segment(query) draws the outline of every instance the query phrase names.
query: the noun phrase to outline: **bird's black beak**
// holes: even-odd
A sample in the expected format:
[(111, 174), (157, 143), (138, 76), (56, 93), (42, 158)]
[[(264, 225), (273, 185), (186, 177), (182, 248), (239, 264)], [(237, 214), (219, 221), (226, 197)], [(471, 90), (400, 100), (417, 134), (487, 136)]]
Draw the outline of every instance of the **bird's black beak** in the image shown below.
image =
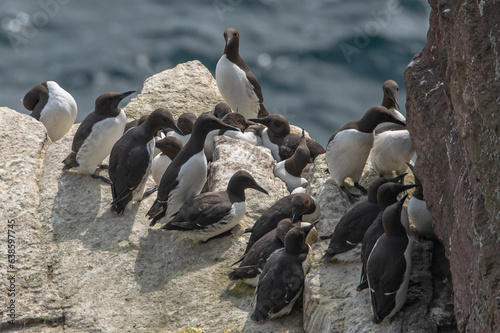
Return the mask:
[(123, 99), (132, 94), (136, 92), (134, 91), (128, 91), (121, 94), (121, 99)]
[(230, 125), (227, 125), (223, 128), (221, 129), (236, 131), (241, 132), (240, 129), (237, 128)]
[(398, 183), (399, 183), (404, 180), (404, 177), (409, 173), (404, 173), (402, 174), (401, 174), (391, 179), (391, 182)]
[(253, 188), (256, 190), (257, 190), (268, 195), (270, 194), (263, 188), (256, 183), (255, 183)]
[(174, 124), (173, 123), (171, 128), (177, 133), (183, 136), (186, 135), (177, 127), (178, 126)]
[(400, 110), (400, 108), (397, 98), (394, 98), (394, 102), (396, 107), (397, 107), (398, 110)]

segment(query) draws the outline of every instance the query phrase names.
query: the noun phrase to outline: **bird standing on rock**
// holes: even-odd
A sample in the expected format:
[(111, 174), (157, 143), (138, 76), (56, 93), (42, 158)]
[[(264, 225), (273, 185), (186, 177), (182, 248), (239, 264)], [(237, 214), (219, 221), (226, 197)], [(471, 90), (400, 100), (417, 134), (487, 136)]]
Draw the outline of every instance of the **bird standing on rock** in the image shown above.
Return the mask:
[(388, 182), (380, 186), (377, 192), (377, 198), (381, 211), (374, 221), (366, 231), (363, 237), (361, 253), (362, 264), (362, 268), (360, 280), (360, 284), (356, 287), (358, 291), (364, 290), (368, 285), (366, 278), (366, 267), (368, 258), (374, 246), (379, 238), (384, 232), (382, 216), (385, 209), (391, 205), (397, 202), (397, 196), (402, 192), (417, 186), (415, 185), (406, 185)]
[(24, 106), (27, 110), (32, 111), (31, 116), (43, 123), (47, 130), (50, 139), (54, 142), (62, 138), (69, 130), (75, 121), (77, 114), (77, 105), (73, 97), (68, 92), (63, 89), (54, 81), (47, 81), (32, 88), (24, 97), (22, 101)]
[(193, 131), (189, 140), (169, 166), (163, 175), (158, 190), (157, 198), (147, 214), (151, 221), (150, 226), (155, 225), (158, 220), (165, 219), (165, 223), (171, 221), (186, 201), (192, 198), (200, 193), (206, 181), (207, 175), (207, 160), (204, 153), (204, 145), (207, 134), (212, 130), (221, 129), (238, 130), (233, 127), (223, 123), (221, 120), (209, 114), (202, 114), (197, 119), (193, 127)]
[(64, 165), (63, 170), (74, 169), (78, 172), (85, 173), (109, 183), (109, 179), (95, 174), (96, 169), (101, 165), (103, 160), (109, 155), (115, 143), (123, 134), (126, 123), (126, 114), (117, 106), (122, 100), (135, 91), (129, 91), (124, 93), (106, 93), (101, 95), (96, 99), (95, 106), (95, 111), (90, 113), (82, 122), (79, 126), (73, 139), (72, 147), (72, 151), (63, 161)]
[[(378, 125), (374, 132), (374, 138), (373, 147), (370, 154), (370, 160), (373, 167), (380, 176), (395, 171), (398, 175), (406, 170), (406, 162), (409, 162), (415, 154), (415, 149), (408, 130), (402, 125), (391, 123), (383, 123)], [(392, 80), (386, 80), (383, 85), (383, 91), (384, 95), (382, 105), (388, 109), (396, 118), (402, 121), (406, 121), (405, 117), (398, 111), (399, 106), (397, 96), (399, 88), (397, 83)]]
[(315, 212), (317, 208), (315, 201), (309, 194), (301, 193), (297, 194), (292, 194), (284, 197), (279, 200), (265, 212), (261, 216), (254, 224), (252, 228), (245, 230), (251, 233), (245, 252), (246, 254), (248, 252), (254, 243), (268, 232), (276, 228), (278, 223), (285, 218), (291, 218), (293, 222), (301, 220), (303, 215), (307, 214), (311, 214)]
[(205, 242), (212, 238), (228, 232), (238, 224), (244, 216), (246, 211), (246, 204), (245, 189), (252, 188), (268, 195), (267, 191), (257, 184), (254, 178), (247, 171), (241, 170), (233, 175), (229, 181), (226, 191), (212, 192), (203, 193), (185, 202), (180, 209), (173, 220), (164, 225), (162, 229), (166, 230), (184, 238), (189, 238), (201, 242)]
[(354, 186), (361, 190), (363, 194), (367, 193), (366, 189), (358, 183), (359, 182), (373, 143), (373, 130), (381, 123), (386, 122), (390, 122), (402, 125), (406, 125), (406, 123), (396, 118), (390, 113), (388, 109), (382, 106), (374, 106), (367, 110), (364, 116), (359, 120), (350, 122), (345, 125), (330, 138), (326, 151), (326, 160), (330, 174), (332, 179), (347, 196), (353, 204), (360, 195), (352, 193), (345, 188), (344, 181), (349, 176), (354, 183)]
[(237, 30), (233, 28), (229, 28), (224, 31), (225, 46), (224, 52), (217, 64), (215, 72), (215, 76), (218, 88), (223, 98), (233, 111), (241, 114), (246, 118), (264, 117), (269, 114), (263, 103), (263, 97), (261, 89), (256, 77), (241, 57), (239, 53), (239, 34)]
[(406, 300), (412, 263), (411, 253), (412, 245), (411, 238), (407, 235), (406, 230), (401, 222), (401, 212), (407, 194), (398, 202), (393, 204), (385, 209), (382, 217), (384, 232), (380, 237), (371, 252), (367, 262), (367, 277), (370, 293), (373, 315), (374, 313), (373, 322), (377, 324), (383, 321), (386, 316), (393, 317), (403, 306)]
[(167, 136), (160, 140), (155, 142), (155, 147), (159, 149), (161, 153), (154, 157), (152, 164), (152, 176), (155, 183), (159, 185), (162, 177), (165, 171), (173, 160), (177, 155), (183, 146), (181, 140), (175, 137)]
[[(273, 114), (266, 117), (248, 120), (265, 125), (267, 128), (263, 130), (262, 137), (263, 145), (271, 150), (272, 155), (277, 162), (281, 161), (291, 157), (301, 141), (301, 136), (290, 132), (290, 126), (288, 121), (285, 116), (277, 114)], [(306, 144), (310, 152), (310, 160), (312, 163), (318, 155), (325, 153), (325, 149), (315, 140), (305, 137)]]
[(331, 238), (329, 246), (325, 253), (325, 259), (328, 260), (336, 255), (353, 249), (357, 244), (361, 242), (366, 231), (371, 225), (377, 217), (381, 211), (380, 205), (377, 200), (377, 192), (380, 186), (388, 182), (397, 183), (403, 180), (406, 173), (393, 178), (378, 178), (371, 183), (368, 189), (368, 196), (367, 200), (359, 203), (353, 207), (346, 213), (342, 217), (336, 226)]
[(302, 176), (302, 172), (306, 166), (310, 163), (310, 152), (308, 146), (307, 148), (306, 139), (304, 135), (304, 130), (302, 130), (302, 136), (299, 144), (292, 156), (283, 161), (277, 163), (273, 170), (274, 175), (278, 177), (284, 181), (286, 185), (289, 192), (291, 192), (296, 188), (301, 186), (309, 182), (304, 178)]
[(254, 308), (251, 319), (257, 322), (261, 322), (268, 318), (276, 318), (290, 313), (295, 303), (302, 295), (305, 276), (308, 272), (312, 261), (312, 252), (310, 247), (305, 241), (307, 233), (315, 226), (312, 224), (307, 227), (293, 228), (285, 235), (285, 247), (273, 253), (267, 261), (260, 276), (253, 300)]
[(154, 136), (156, 132), (162, 128), (171, 127), (177, 131), (182, 133), (177, 127), (171, 113), (165, 109), (161, 108), (152, 112), (141, 125), (132, 128), (123, 135), (115, 144), (112, 149), (110, 156), (109, 173), (111, 184), (113, 199), (111, 206), (111, 212), (118, 214), (122, 214), (129, 202), (142, 200), (146, 181), (151, 171), (155, 141)]

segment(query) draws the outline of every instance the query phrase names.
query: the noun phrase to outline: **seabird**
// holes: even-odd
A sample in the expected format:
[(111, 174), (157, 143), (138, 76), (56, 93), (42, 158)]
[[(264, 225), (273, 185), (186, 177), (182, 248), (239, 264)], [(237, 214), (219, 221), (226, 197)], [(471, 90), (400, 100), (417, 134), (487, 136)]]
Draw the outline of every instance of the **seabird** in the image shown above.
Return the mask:
[[(275, 160), (279, 162), (292, 156), (301, 141), (301, 136), (294, 133), (290, 133), (290, 126), (288, 121), (285, 116), (277, 114), (273, 114), (266, 117), (253, 119), (249, 119), (251, 121), (265, 125), (267, 128), (263, 130), (262, 137), (263, 145), (271, 150), (271, 152)], [(318, 155), (325, 153), (325, 149), (315, 140), (306, 137), (306, 143), (311, 155), (310, 161), (313, 162)]]
[(293, 228), (285, 235), (285, 247), (273, 253), (268, 259), (259, 278), (258, 284), (253, 298), (254, 310), (250, 318), (257, 322), (261, 322), (268, 318), (276, 318), (290, 313), (296, 301), (301, 297), (303, 289), (305, 276), (309, 270), (312, 262), (310, 246), (305, 242), (306, 234), (311, 226), (304, 228)]
[(286, 185), (289, 192), (292, 192), (295, 188), (299, 187), (308, 182), (305, 178), (302, 177), (302, 172), (306, 166), (310, 163), (310, 152), (307, 146), (303, 129), (302, 134), (300, 142), (292, 156), (283, 161), (277, 163), (273, 170), (274, 175), (278, 177), (284, 181)]
[(129, 202), (138, 201), (142, 200), (146, 181), (151, 171), (151, 167), (155, 142), (154, 137), (155, 133), (162, 128), (169, 126), (180, 132), (176, 125), (171, 113), (165, 109), (159, 108), (152, 112), (141, 125), (132, 128), (128, 131), (116, 142), (111, 151), (109, 169), (113, 199), (111, 206), (111, 212), (118, 214), (122, 214)]
[(54, 142), (62, 138), (69, 130), (75, 121), (77, 114), (77, 105), (73, 97), (68, 92), (63, 89), (54, 81), (46, 81), (32, 88), (24, 97), (22, 101), (24, 106), (27, 110), (32, 111), (30, 115), (44, 124), (47, 130), (50, 139)]
[(263, 97), (261, 88), (255, 76), (239, 54), (239, 34), (237, 30), (233, 28), (229, 28), (224, 31), (225, 46), (224, 53), (216, 65), (215, 76), (218, 88), (223, 98), (233, 111), (241, 114), (246, 118), (264, 117), (269, 114), (263, 103)]
[(367, 110), (364, 116), (359, 120), (350, 122), (345, 125), (330, 138), (326, 151), (326, 160), (330, 174), (332, 179), (348, 197), (353, 204), (360, 195), (349, 192), (344, 185), (344, 181), (348, 176), (353, 180), (354, 186), (361, 190), (363, 194), (367, 193), (366, 189), (358, 183), (359, 182), (373, 143), (373, 131), (377, 125), (383, 122), (392, 122), (398, 124), (405, 125), (405, 122), (395, 118), (384, 106), (374, 106)]
[(72, 168), (79, 172), (88, 174), (96, 178), (100, 178), (106, 182), (110, 181), (106, 178), (95, 174), (96, 169), (101, 165), (103, 160), (110, 154), (112, 148), (116, 142), (123, 134), (126, 122), (126, 114), (117, 106), (122, 100), (135, 91), (129, 91), (124, 93), (106, 93), (99, 96), (95, 102), (95, 111), (91, 112), (82, 122), (79, 126), (73, 139), (72, 147), (72, 151), (63, 161), (64, 165), (63, 170), (67, 170)]
[(375, 220), (366, 231), (363, 237), (361, 253), (362, 264), (362, 268), (360, 280), (360, 284), (356, 287), (358, 291), (364, 290), (368, 285), (366, 278), (366, 264), (369, 256), (375, 244), (379, 238), (384, 232), (382, 218), (384, 210), (391, 205), (397, 202), (397, 198), (398, 194), (416, 186), (417, 185), (405, 185), (389, 182), (380, 186), (377, 192), (377, 198), (381, 211)]
[(418, 232), (425, 237), (432, 239), (436, 239), (437, 237), (433, 229), (432, 219), (432, 215), (427, 207), (424, 196), (422, 184), (415, 174), (414, 171), (414, 167), (408, 163), (408, 165), (414, 175), (415, 183), (417, 186), (410, 199), (408, 203), (408, 215), (412, 223), (415, 227)]
[(170, 137), (167, 136), (160, 140), (155, 142), (155, 147), (161, 151), (161, 153), (154, 157), (152, 164), (152, 176), (155, 183), (159, 185), (162, 177), (165, 171), (168, 167), (172, 161), (177, 155), (183, 146), (181, 140), (175, 137), (170, 136)]
[(246, 254), (248, 252), (254, 243), (268, 232), (276, 228), (277, 224), (282, 220), (286, 218), (291, 218), (293, 222), (301, 220), (304, 214), (312, 214), (316, 209), (316, 205), (314, 200), (310, 195), (303, 193), (285, 196), (279, 200), (265, 212), (261, 216), (254, 224), (251, 228), (246, 230), (246, 232), (251, 231), (251, 233), (245, 252)]
[(388, 182), (398, 183), (404, 179), (406, 173), (393, 178), (378, 178), (371, 183), (368, 189), (368, 199), (359, 203), (354, 206), (345, 214), (342, 217), (337, 224), (331, 238), (329, 246), (325, 253), (324, 258), (329, 260), (336, 255), (353, 249), (357, 244), (361, 242), (366, 231), (377, 217), (381, 211), (380, 207), (377, 200), (377, 192), (380, 186)]
[(171, 221), (184, 203), (200, 193), (206, 181), (207, 173), (207, 160), (204, 153), (204, 144), (207, 134), (211, 131), (217, 129), (229, 129), (234, 130), (235, 128), (226, 124), (212, 115), (208, 114), (202, 114), (197, 119), (194, 125), (191, 137), (187, 143), (168, 167), (164, 174), (158, 187), (158, 191), (157, 198), (147, 214), (151, 221), (150, 226), (153, 226), (159, 220), (165, 218), (164, 222)]
[(246, 207), (245, 189), (252, 188), (268, 195), (267, 191), (257, 184), (253, 177), (246, 171), (240, 170), (232, 176), (225, 191), (203, 193), (185, 202), (180, 209), (173, 220), (164, 225), (162, 228), (179, 236), (197, 241), (203, 242), (229, 231), (237, 225), (245, 215)]
[(390, 206), (385, 209), (382, 218), (385, 233), (381, 235), (370, 254), (367, 263), (367, 277), (369, 286), (373, 315), (374, 313), (373, 322), (376, 324), (380, 323), (388, 315), (390, 319), (402, 308), (406, 300), (412, 262), (411, 257), (412, 242), (401, 222), (401, 211), (407, 195), (398, 202)]

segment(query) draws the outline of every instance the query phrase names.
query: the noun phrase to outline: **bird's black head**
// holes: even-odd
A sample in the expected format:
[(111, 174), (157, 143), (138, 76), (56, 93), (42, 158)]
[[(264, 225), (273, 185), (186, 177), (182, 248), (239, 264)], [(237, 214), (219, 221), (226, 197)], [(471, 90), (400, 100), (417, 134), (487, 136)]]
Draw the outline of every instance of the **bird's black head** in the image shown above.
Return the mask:
[(232, 111), (228, 104), (221, 102), (216, 105), (213, 112), (213, 115), (219, 119), (221, 119), (227, 114), (232, 112)]
[(258, 118), (248, 119), (251, 121), (265, 125), (269, 130), (274, 135), (279, 137), (288, 135), (290, 132), (290, 128), (289, 123), (286, 117), (282, 115), (278, 114), (272, 114), (262, 118)]
[(384, 98), (382, 104), (385, 108), (397, 107), (399, 110), (399, 106), (397, 98), (399, 88), (397, 83), (393, 80), (388, 80), (384, 82), (383, 87)]
[(182, 113), (184, 114), (180, 115), (177, 121), (177, 125), (180, 130), (185, 134), (183, 135), (190, 134), (191, 134), (193, 129), (194, 123), (196, 121), (197, 117), (194, 113)]
[(224, 54), (226, 54), (229, 52), (234, 52), (238, 53), (239, 47), (239, 34), (237, 30), (233, 28), (229, 28), (224, 31), (224, 38), (226, 43), (225, 45)]
[(227, 190), (235, 194), (240, 195), (245, 189), (252, 188), (263, 193), (268, 194), (268, 192), (259, 185), (257, 183), (250, 173), (244, 170), (239, 170), (232, 176), (228, 184)]
[(116, 93), (112, 92), (103, 94), (98, 97), (95, 102), (95, 113), (99, 114), (108, 115), (118, 115), (121, 110), (118, 106), (121, 101), (128, 96), (136, 91), (129, 91), (122, 93)]
[(293, 194), (291, 199), (292, 215), (292, 222), (294, 222), (300, 217), (305, 214), (309, 214), (313, 213), (316, 209), (316, 205), (313, 199), (309, 194), (303, 193), (299, 193), (297, 194)]

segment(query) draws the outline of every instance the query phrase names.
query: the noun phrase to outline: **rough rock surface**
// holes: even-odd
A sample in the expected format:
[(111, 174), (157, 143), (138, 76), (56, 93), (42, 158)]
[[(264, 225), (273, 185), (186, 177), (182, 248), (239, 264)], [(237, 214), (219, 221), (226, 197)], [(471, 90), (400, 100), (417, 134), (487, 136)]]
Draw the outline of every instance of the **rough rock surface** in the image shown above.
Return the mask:
[(496, 332), (500, 331), (500, 272), (498, 256), (500, 249), (500, 120), (498, 112), (500, 105), (500, 3), (496, 1), (455, 1), (429, 0), (432, 10), (430, 16), (430, 27), (426, 44), (422, 51), (414, 57), (405, 72), (408, 122), (417, 153), (416, 172), (423, 185), (427, 204), (433, 216), (435, 232), (443, 244), (450, 263), (454, 295), (454, 309), (459, 331)]
[(182, 113), (189, 112), (194, 113), (198, 115), (204, 112), (213, 110), (216, 104), (224, 101), (218, 90), (215, 79), (208, 70), (201, 62), (196, 60), (180, 64), (173, 68), (154, 75), (145, 80), (141, 93), (130, 101), (123, 109), (129, 119), (138, 119), (143, 115), (148, 114), (160, 107), (165, 108), (171, 112), (176, 120)]

